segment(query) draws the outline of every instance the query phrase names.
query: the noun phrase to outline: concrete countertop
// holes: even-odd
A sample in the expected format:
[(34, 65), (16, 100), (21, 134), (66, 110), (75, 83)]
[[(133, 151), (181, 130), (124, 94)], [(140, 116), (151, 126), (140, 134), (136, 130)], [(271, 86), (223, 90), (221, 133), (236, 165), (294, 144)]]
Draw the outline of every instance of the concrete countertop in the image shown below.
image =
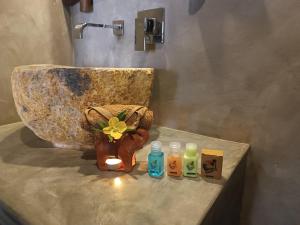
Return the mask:
[[(223, 175), (222, 180), (203, 179), (205, 178), (190, 179), (186, 178), (176, 179), (166, 176), (161, 179), (152, 179), (138, 164), (132, 173), (128, 174), (117, 172), (102, 172), (97, 169), (94, 150), (85, 152), (74, 150), (53, 148), (50, 144), (39, 139), (21, 123), (0, 126), (0, 206), (7, 216), (15, 217), (10, 219), (14, 222), (16, 218), (24, 224), (39, 225), (144, 225), (164, 225), (168, 224), (177, 225), (192, 225), (201, 224), (235, 170), (245, 156), (249, 148), (248, 144), (232, 142), (163, 127), (159, 127), (151, 129), (151, 140), (157, 139), (162, 141), (165, 152), (169, 141), (194, 142), (198, 144), (200, 148), (210, 148), (224, 150)], [(149, 144), (137, 153), (137, 161), (145, 161), (150, 148)]]

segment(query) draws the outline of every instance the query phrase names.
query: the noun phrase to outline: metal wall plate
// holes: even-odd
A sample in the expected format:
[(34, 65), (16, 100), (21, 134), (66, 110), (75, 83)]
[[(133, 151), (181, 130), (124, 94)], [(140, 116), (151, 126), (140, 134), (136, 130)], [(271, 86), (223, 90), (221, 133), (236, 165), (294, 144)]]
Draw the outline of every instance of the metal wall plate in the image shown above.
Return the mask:
[(113, 34), (117, 36), (123, 36), (124, 34), (124, 20), (114, 20), (113, 23)]
[(135, 20), (135, 50), (138, 51), (147, 51), (155, 48), (155, 43), (158, 43), (163, 44), (165, 40), (165, 9), (163, 8), (156, 8), (158, 9), (153, 9), (140, 11), (137, 13), (137, 17)]

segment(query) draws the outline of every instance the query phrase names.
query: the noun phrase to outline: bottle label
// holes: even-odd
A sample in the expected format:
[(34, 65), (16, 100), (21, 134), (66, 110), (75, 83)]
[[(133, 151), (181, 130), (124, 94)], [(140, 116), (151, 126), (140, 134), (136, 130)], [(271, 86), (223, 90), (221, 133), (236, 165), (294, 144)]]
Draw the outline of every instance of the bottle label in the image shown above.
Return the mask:
[(158, 169), (158, 161), (156, 160), (152, 160), (150, 163), (150, 170), (153, 170), (151, 171), (156, 170)]
[(170, 170), (175, 170), (177, 167), (176, 163), (177, 164), (176, 160), (172, 160), (174, 161), (169, 161), (169, 165), (168, 163), (169, 167)]
[(185, 173), (183, 173), (187, 176), (197, 176), (197, 166), (196, 161), (192, 160), (191, 161), (187, 161), (185, 164)]
[(181, 158), (179, 157), (174, 157), (170, 156), (169, 158), (168, 156), (168, 163), (167, 165), (168, 175), (173, 176), (181, 176), (182, 170)]
[(187, 170), (189, 171), (193, 171), (195, 168), (195, 162), (193, 161), (191, 161), (187, 163), (186, 166)]

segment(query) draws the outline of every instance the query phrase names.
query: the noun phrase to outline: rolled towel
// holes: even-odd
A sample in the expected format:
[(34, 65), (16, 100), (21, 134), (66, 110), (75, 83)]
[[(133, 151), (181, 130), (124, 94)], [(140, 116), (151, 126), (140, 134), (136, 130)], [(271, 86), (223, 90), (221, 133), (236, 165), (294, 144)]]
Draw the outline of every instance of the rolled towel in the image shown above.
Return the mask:
[(100, 121), (107, 122), (111, 117), (115, 117), (121, 112), (125, 111), (126, 116), (125, 121), (128, 126), (135, 128), (140, 128), (148, 130), (150, 129), (152, 124), (153, 118), (153, 112), (146, 107), (142, 106), (134, 105), (121, 105), (118, 104), (114, 105), (106, 105), (99, 107), (90, 107), (85, 110), (84, 116), (81, 123), (83, 128), (87, 130), (91, 130), (91, 126), (95, 126)]

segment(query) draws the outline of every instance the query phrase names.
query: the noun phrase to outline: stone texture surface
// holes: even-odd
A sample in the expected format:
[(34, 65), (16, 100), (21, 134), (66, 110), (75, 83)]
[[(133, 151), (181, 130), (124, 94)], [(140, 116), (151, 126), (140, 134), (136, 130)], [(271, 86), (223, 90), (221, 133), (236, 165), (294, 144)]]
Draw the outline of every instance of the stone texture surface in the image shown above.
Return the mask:
[(63, 8), (62, 1), (56, 0), (30, 0), (30, 5), (25, 6), (23, 0), (12, 0), (8, 1), (0, 1), (0, 78), (0, 125), (20, 121), (14, 105), (10, 82), (10, 77), (13, 70), (16, 65), (20, 65), (46, 63), (56, 64), (71, 65), (73, 61), (73, 48), (68, 26), (70, 20), (68, 11)]
[[(168, 153), (167, 145), (169, 141), (196, 142), (200, 148), (224, 149), (223, 179), (215, 180), (199, 178), (195, 179), (176, 179), (165, 176), (161, 179), (150, 178), (142, 169), (136, 168), (132, 173), (128, 174), (113, 172), (100, 172), (95, 165), (96, 160), (94, 150), (85, 152), (68, 149), (57, 149), (39, 139), (27, 128), (21, 122), (0, 127), (0, 211), (11, 212), (6, 214), (7, 220), (14, 221), (19, 220), (31, 225), (119, 225), (165, 225), (169, 224), (180, 225), (196, 225), (203, 224), (207, 225), (226, 224), (235, 225), (235, 222), (228, 223), (224, 221), (238, 221), (238, 216), (242, 186), (243, 172), (240, 167), (245, 167), (244, 163), (249, 145), (209, 137), (171, 129), (162, 127), (152, 128), (151, 133), (151, 140), (160, 140), (163, 144), (163, 150)], [(147, 144), (137, 155), (138, 162), (145, 161), (151, 145)], [(234, 209), (238, 213), (232, 214), (228, 209)], [(0, 217), (1, 223), (5, 217)]]
[(80, 68), (51, 65), (30, 65), (15, 68), (11, 78), (13, 95), (17, 110), (23, 122), (39, 137), (60, 146), (69, 146), (86, 147), (93, 144), (93, 140), (91, 134), (81, 128), (80, 121), (85, 109), (90, 106), (99, 106), (109, 104), (131, 104), (148, 106), (150, 97), (153, 77), (153, 69), (146, 68), (142, 69), (126, 68)]
[[(110, 21), (114, 19), (125, 19), (125, 37), (116, 40), (109, 32), (92, 29), (86, 30), (84, 40), (74, 40), (75, 60), (77, 66), (142, 67), (155, 67), (156, 71), (151, 108), (156, 114), (156, 122), (160, 125), (235, 141), (251, 143), (252, 148), (248, 165), (243, 216), (243, 225), (284, 225), (300, 225), (300, 181), (299, 177), (300, 165), (300, 137), (300, 12), (300, 0), (281, 1), (277, 0), (165, 0), (102, 0), (94, 2), (94, 12), (90, 14), (79, 13), (79, 4), (73, 6), (71, 12), (72, 24), (84, 21)], [(154, 52), (134, 52), (134, 23), (138, 10), (166, 7), (166, 38), (164, 46), (158, 46)], [(107, 54), (98, 54), (103, 51)]]

